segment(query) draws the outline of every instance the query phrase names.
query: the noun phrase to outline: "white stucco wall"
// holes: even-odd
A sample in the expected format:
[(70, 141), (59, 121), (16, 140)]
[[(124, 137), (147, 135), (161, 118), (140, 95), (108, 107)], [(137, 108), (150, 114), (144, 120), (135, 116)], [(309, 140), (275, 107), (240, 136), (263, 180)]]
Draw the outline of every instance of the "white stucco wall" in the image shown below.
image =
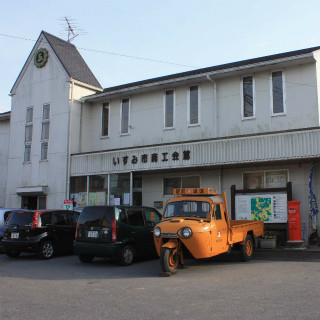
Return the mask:
[[(216, 79), (216, 91), (213, 83), (209, 81), (203, 82), (194, 82), (200, 86), (200, 126), (189, 127), (187, 122), (188, 104), (188, 85), (173, 87), (167, 89), (175, 89), (175, 128), (171, 130), (164, 130), (164, 113), (163, 96), (166, 89), (160, 89), (155, 91), (128, 96), (124, 95), (122, 98), (130, 98), (130, 127), (129, 135), (120, 136), (120, 120), (121, 98), (106, 100), (110, 102), (110, 133), (108, 138), (101, 138), (101, 112), (102, 102), (83, 105), (81, 141), (80, 152), (87, 152), (175, 142), (260, 133), (318, 126), (319, 122), (318, 98), (317, 93), (317, 75), (315, 62), (282, 68), (285, 82), (284, 84), (286, 100), (286, 115), (272, 116), (271, 111), (270, 76), (271, 72), (280, 70), (275, 64), (272, 69), (251, 74), (255, 80), (255, 89), (256, 111), (254, 119), (243, 120), (241, 116), (241, 75)], [(244, 76), (251, 73), (245, 73)]]
[(4, 207), (5, 205), (5, 199), (6, 187), (7, 180), (8, 158), (9, 143), (10, 125), (10, 121), (9, 119), (7, 120), (1, 120), (0, 123), (0, 207)]
[[(68, 127), (69, 97), (69, 80), (67, 75), (48, 43), (45, 41), (34, 49), (36, 50), (40, 47), (45, 47), (49, 52), (49, 58), (47, 64), (42, 68), (38, 68), (34, 65), (33, 60), (27, 61), (26, 68), (22, 72), (19, 80), (14, 89), (12, 100), (12, 107), (10, 133), (11, 140), (9, 150), (8, 178), (6, 198), (6, 206), (21, 206), (21, 199), (16, 192), (16, 187), (41, 186), (48, 186), (47, 208), (62, 207), (65, 196), (66, 188), (66, 182)], [(48, 160), (40, 161), (41, 151), (41, 137), (43, 104), (50, 103), (50, 126), (48, 146)], [(24, 143), (26, 116), (26, 109), (33, 106), (33, 132), (31, 152), (31, 161), (24, 164)]]

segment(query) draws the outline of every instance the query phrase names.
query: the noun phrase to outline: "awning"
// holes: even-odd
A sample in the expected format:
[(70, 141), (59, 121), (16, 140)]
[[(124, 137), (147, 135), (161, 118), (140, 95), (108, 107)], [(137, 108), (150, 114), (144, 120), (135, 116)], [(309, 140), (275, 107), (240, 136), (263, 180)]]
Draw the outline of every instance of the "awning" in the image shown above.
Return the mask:
[(16, 189), (16, 193), (21, 196), (36, 196), (47, 195), (47, 191), (48, 187), (46, 186), (34, 186), (30, 187), (17, 187)]

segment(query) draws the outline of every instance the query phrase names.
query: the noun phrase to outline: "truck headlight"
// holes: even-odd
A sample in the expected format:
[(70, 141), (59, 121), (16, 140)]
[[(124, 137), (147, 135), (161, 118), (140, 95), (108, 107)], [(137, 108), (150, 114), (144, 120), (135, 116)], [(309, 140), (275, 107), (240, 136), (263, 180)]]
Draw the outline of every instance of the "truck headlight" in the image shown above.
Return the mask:
[(161, 233), (161, 229), (159, 227), (155, 227), (154, 230), (154, 236), (158, 238), (160, 237)]
[(187, 239), (191, 237), (192, 235), (192, 231), (189, 227), (185, 227), (181, 229), (178, 232), (179, 236), (184, 239)]

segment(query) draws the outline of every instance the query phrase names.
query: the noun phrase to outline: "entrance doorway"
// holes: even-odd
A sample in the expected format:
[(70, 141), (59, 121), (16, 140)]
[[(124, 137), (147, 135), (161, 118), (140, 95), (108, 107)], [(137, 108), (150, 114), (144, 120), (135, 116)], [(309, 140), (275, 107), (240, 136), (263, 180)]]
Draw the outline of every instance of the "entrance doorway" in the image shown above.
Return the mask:
[(21, 201), (21, 208), (24, 208), (29, 210), (46, 209), (46, 197), (44, 196), (22, 196)]

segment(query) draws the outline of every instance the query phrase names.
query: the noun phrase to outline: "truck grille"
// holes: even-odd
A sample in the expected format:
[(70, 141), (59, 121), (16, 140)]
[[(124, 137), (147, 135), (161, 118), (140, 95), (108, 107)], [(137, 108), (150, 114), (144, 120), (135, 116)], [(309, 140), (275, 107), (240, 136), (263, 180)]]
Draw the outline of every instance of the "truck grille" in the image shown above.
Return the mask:
[(178, 238), (178, 235), (174, 232), (162, 232), (161, 234), (162, 238)]

